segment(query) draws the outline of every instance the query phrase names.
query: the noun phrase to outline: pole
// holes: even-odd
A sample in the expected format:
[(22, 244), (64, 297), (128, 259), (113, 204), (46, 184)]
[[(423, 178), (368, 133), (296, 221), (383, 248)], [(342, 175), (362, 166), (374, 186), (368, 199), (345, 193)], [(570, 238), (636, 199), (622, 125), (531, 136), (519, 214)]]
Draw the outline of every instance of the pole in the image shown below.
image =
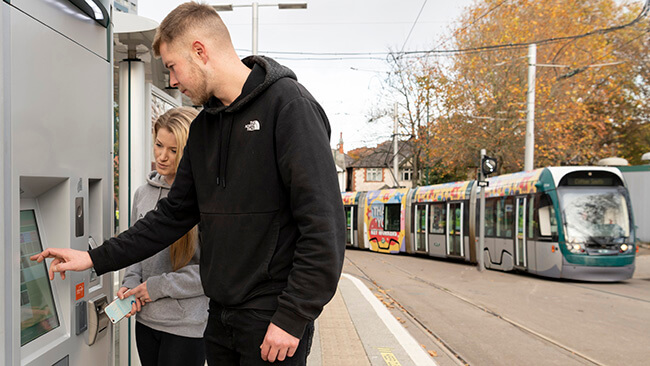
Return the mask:
[(528, 50), (529, 63), (528, 72), (527, 108), (527, 119), (525, 141), (525, 153), (524, 170), (529, 171), (534, 169), (534, 136), (535, 92), (536, 64), (536, 44), (530, 44)]
[(252, 54), (257, 56), (258, 52), (258, 3), (253, 1), (252, 6), (252, 22), (253, 26), (252, 33)]
[(394, 121), (393, 144), (394, 155), (393, 160), (393, 168), (395, 184), (396, 188), (400, 186), (398, 176), (398, 143), (397, 139), (398, 133), (398, 105), (396, 102), (394, 105)]
[[(485, 230), (485, 186), (480, 187), (480, 201), (479, 224), (479, 249), (477, 254), (478, 264), (478, 269), (480, 272), (484, 271), (484, 250), (485, 246), (484, 242)], [(481, 148), (480, 152), (479, 175), (479, 182), (485, 181), (482, 169), (482, 165), (483, 159), (486, 154), (486, 150)]]

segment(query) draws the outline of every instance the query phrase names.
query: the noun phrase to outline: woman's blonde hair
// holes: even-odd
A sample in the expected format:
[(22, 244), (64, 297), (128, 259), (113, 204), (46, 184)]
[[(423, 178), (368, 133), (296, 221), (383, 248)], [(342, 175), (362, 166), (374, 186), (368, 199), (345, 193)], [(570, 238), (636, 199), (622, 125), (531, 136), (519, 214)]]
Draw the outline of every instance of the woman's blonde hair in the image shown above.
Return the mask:
[[(175, 165), (175, 170), (177, 170), (184, 150), (189, 133), (190, 124), (198, 114), (198, 111), (193, 108), (187, 107), (179, 107), (170, 110), (159, 117), (154, 124), (154, 135), (157, 136), (159, 130), (165, 128), (175, 136), (177, 149)], [(187, 265), (195, 253), (198, 235), (196, 226), (173, 244), (170, 248), (170, 259), (174, 272)]]

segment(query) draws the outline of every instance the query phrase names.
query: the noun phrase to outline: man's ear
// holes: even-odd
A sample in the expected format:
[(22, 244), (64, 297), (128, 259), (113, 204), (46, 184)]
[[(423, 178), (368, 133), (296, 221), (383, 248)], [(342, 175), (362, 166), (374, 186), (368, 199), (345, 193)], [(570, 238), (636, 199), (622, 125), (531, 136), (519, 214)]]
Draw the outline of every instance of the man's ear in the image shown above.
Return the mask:
[(207, 50), (204, 43), (198, 40), (195, 40), (192, 44), (192, 50), (193, 56), (197, 57), (204, 64), (206, 64), (208, 60), (208, 55)]

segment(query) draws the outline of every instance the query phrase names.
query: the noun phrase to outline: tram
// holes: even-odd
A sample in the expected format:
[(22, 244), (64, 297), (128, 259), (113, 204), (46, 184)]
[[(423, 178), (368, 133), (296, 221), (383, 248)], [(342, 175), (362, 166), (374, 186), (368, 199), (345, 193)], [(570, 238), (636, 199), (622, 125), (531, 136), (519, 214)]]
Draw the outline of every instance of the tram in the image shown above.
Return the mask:
[(483, 255), (486, 268), (504, 271), (521, 271), (546, 277), (599, 282), (622, 281), (632, 277), (635, 267), (635, 228), (629, 194), (619, 169), (603, 167), (549, 167), (488, 178), (486, 189), (484, 251), (478, 254), (479, 198), (480, 188), (475, 180), (404, 189), (390, 189), (362, 192), (343, 192), (342, 196), (347, 222), (347, 246), (384, 253), (405, 253), (460, 260), (476, 263), (479, 255)]

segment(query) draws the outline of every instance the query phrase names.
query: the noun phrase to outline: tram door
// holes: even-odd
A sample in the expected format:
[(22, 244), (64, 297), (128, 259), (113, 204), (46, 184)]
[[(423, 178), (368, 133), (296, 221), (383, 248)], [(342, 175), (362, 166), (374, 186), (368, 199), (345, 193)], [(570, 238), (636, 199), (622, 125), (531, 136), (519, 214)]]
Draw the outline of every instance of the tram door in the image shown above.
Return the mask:
[(354, 235), (356, 227), (355, 212), (354, 206), (345, 206), (346, 224), (346, 244), (350, 246), (354, 246), (355, 242), (355, 235)]
[(428, 252), (428, 226), (427, 224), (429, 220), (428, 219), (429, 214), (428, 209), (429, 205), (415, 205), (415, 252)]
[(462, 201), (457, 203), (448, 203), (447, 212), (447, 255), (454, 256), (463, 256), (463, 205)]
[(517, 197), (516, 199), (515, 226), (516, 224), (515, 231), (516, 235), (514, 237), (515, 243), (515, 265), (518, 267), (527, 267), (526, 235), (526, 225), (527, 221), (526, 216), (527, 211), (526, 206), (527, 201), (525, 197)]

